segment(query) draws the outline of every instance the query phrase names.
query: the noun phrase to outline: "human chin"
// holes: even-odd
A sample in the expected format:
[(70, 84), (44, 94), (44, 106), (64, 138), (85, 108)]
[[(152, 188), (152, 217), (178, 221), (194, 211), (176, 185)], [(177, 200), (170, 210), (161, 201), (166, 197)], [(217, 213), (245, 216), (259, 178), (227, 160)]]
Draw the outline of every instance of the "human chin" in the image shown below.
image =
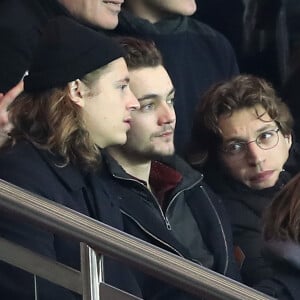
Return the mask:
[(108, 13), (107, 16), (101, 16), (101, 18), (98, 17), (95, 21), (96, 22), (93, 22), (97, 27), (109, 30), (115, 29), (118, 24), (118, 15), (113, 15)]
[(127, 139), (127, 135), (125, 131), (121, 131), (117, 134), (116, 132), (112, 133), (108, 136), (107, 135), (106, 140), (104, 137), (102, 143), (101, 148), (105, 148), (111, 146), (123, 145), (126, 143)]
[(174, 154), (175, 150), (173, 142), (168, 142), (170, 143), (166, 143), (163, 145), (159, 145), (161, 146), (156, 147), (155, 151), (157, 155), (167, 156), (172, 155)]
[(118, 24), (119, 19), (118, 18), (121, 8), (121, 6), (110, 3), (109, 4), (108, 2), (103, 4), (105, 5), (101, 8), (99, 13), (97, 19), (99, 23), (99, 26), (105, 29), (114, 29)]
[(256, 190), (260, 190), (273, 187), (277, 182), (279, 177), (279, 172), (274, 171), (272, 175), (269, 177), (263, 180), (253, 181), (255, 180), (250, 181), (252, 180), (247, 181), (246, 185), (247, 185), (251, 188)]
[(197, 7), (195, 1), (193, 0), (188, 1), (191, 3), (188, 3), (182, 7), (182, 9), (177, 13), (183, 14), (181, 15), (189, 16), (193, 15), (196, 11)]
[(116, 141), (115, 145), (124, 145), (127, 141), (127, 130), (128, 132), (127, 128), (125, 131), (120, 131), (120, 133), (116, 139)]

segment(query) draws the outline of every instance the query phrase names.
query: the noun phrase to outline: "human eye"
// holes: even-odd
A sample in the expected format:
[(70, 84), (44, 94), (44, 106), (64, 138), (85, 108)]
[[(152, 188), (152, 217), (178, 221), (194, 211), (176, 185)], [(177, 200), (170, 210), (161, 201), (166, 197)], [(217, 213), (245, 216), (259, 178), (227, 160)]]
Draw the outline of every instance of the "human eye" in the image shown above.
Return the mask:
[(268, 130), (270, 131), (266, 131), (260, 134), (257, 139), (258, 143), (262, 144), (270, 142), (276, 135), (277, 134), (275, 130)]
[(153, 102), (148, 102), (146, 103), (141, 103), (140, 110), (143, 111), (149, 111), (154, 109), (155, 107), (155, 103)]
[(240, 142), (232, 142), (227, 144), (223, 147), (223, 151), (230, 154), (234, 155), (239, 153), (243, 151), (244, 147), (244, 143)]
[(174, 106), (175, 101), (175, 97), (167, 99), (167, 101), (166, 101), (168, 105), (173, 106)]
[(128, 86), (128, 84), (122, 84), (119, 86), (119, 90), (120, 88), (123, 92)]

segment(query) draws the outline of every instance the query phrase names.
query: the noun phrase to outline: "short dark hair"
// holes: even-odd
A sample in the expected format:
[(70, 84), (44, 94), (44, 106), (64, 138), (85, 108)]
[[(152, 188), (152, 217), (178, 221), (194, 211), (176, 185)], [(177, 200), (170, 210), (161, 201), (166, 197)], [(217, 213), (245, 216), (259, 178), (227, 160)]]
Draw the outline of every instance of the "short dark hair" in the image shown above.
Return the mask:
[(155, 45), (154, 41), (135, 38), (133, 37), (118, 37), (117, 39), (122, 47), (125, 51), (125, 60), (127, 64), (129, 70), (142, 68), (149, 67), (155, 67), (163, 65), (163, 61), (162, 56), (160, 52)]
[[(275, 90), (271, 84), (264, 79), (256, 76), (243, 74), (236, 76), (229, 80), (217, 83), (210, 88), (204, 95), (196, 111), (190, 141), (187, 152), (187, 159), (193, 164), (203, 166), (208, 160), (213, 161), (217, 161), (217, 153), (222, 140), (222, 134), (218, 125), (219, 117), (224, 114), (229, 116), (236, 111), (245, 108), (252, 108), (260, 104), (266, 111), (271, 118), (276, 123), (283, 135), (287, 135), (291, 134), (293, 125), (293, 119), (288, 107), (277, 95)], [(264, 116), (256, 116), (262, 119)]]

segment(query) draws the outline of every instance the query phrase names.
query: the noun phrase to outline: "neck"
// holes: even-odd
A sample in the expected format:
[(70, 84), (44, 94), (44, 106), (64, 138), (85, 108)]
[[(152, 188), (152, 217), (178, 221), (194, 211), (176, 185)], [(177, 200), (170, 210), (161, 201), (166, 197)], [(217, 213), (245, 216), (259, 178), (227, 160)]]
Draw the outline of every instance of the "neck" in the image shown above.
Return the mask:
[(132, 154), (127, 152), (123, 149), (118, 147), (109, 147), (108, 150), (109, 154), (117, 161), (128, 174), (141, 180), (147, 183), (148, 188), (149, 186), (149, 180), (151, 165), (151, 160), (142, 159), (138, 158), (135, 154)]
[(125, 8), (130, 12), (137, 17), (147, 20), (151, 23), (153, 24), (158, 22), (163, 19), (169, 16), (169, 14), (163, 12), (152, 6), (151, 6), (143, 1), (139, 1), (133, 0), (135, 1), (126, 0), (124, 7)]

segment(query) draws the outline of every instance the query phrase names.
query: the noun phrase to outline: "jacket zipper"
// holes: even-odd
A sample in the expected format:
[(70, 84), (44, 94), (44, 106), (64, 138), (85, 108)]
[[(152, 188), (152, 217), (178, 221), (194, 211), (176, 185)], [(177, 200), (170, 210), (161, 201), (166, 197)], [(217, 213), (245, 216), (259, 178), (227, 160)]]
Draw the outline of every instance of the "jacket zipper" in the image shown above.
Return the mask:
[(186, 191), (193, 188), (195, 186), (200, 182), (201, 182), (204, 176), (201, 173), (201, 178), (198, 179), (200, 180), (198, 180), (193, 184), (188, 187), (177, 192), (172, 198), (166, 210), (166, 217), (167, 219), (167, 214), (169, 209), (175, 200), (178, 196), (179, 195), (185, 191)]
[(140, 185), (149, 192), (154, 200), (155, 203), (165, 224), (167, 229), (169, 230), (173, 229), (171, 227), (171, 225), (166, 215), (165, 216), (156, 198), (151, 191), (150, 191), (140, 182), (138, 180), (132, 179), (121, 177), (118, 176), (114, 174), (114, 177), (123, 180), (132, 181), (138, 183)]
[[(166, 210), (166, 214), (164, 215), (160, 206), (156, 198), (151, 191), (147, 190), (152, 196), (155, 202), (155, 203), (159, 209), (161, 215), (168, 230), (171, 230), (171, 226), (167, 217), (167, 213), (172, 204), (178, 196), (180, 194), (185, 191), (190, 189), (201, 182), (204, 176), (201, 173), (202, 177), (193, 184), (186, 188), (181, 190), (174, 195), (171, 200)], [(223, 239), (226, 251), (226, 261), (224, 271), (223, 275), (224, 274), (226, 274), (228, 267), (229, 262), (228, 251), (224, 230), (218, 214), (212, 202), (210, 197), (201, 184), (200, 186), (199, 186), (208, 199), (210, 204), (213, 209), (218, 220), (218, 222), (221, 228), (222, 232)], [(136, 219), (121, 209), (120, 209), (123, 214), (127, 216), (131, 219), (146, 233), (153, 238), (171, 249), (180, 256), (184, 257), (179, 251), (167, 243), (163, 241), (144, 228)], [(118, 179), (136, 182), (144, 188), (145, 188), (138, 180), (121, 177), (114, 174), (114, 177), (118, 178)]]
[[(228, 253), (228, 249), (225, 236), (224, 230), (218, 214), (216, 210), (214, 205), (213, 205), (210, 197), (206, 191), (201, 184), (199, 186), (203, 192), (206, 196), (217, 218), (219, 224), (222, 231), (222, 235), (226, 251), (226, 261), (224, 271), (223, 275), (224, 274), (226, 274), (228, 268), (229, 260)], [(172, 204), (178, 196), (179, 194), (192, 188), (200, 182), (201, 182), (204, 176), (202, 174), (201, 178), (196, 182), (190, 186), (186, 188), (181, 190), (174, 195), (169, 204), (166, 210), (166, 217), (168, 212), (168, 211)]]
[(171, 245), (160, 239), (156, 236), (154, 235), (146, 229), (133, 217), (124, 211), (125, 210), (120, 209), (121, 212), (132, 220), (147, 234), (153, 238), (158, 241), (162, 244), (166, 246), (177, 254), (182, 257), (184, 257), (184, 255), (180, 253), (177, 249), (171, 246)]

